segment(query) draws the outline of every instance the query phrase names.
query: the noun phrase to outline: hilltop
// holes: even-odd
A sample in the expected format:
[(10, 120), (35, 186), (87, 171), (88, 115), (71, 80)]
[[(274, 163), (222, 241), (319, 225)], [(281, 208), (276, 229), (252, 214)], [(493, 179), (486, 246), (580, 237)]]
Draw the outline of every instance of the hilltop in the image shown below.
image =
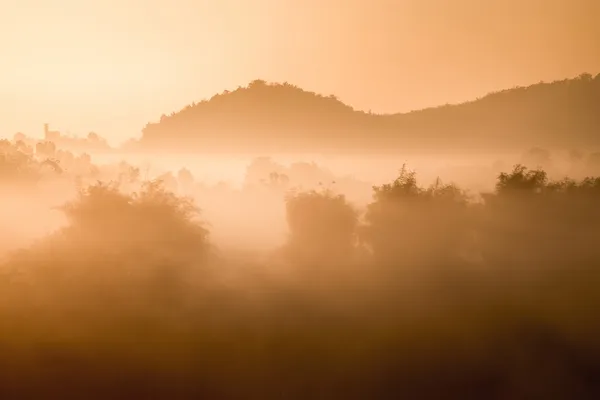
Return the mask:
[(600, 147), (600, 75), (583, 74), (575, 78), (503, 90), (462, 104), (440, 106), (406, 113), (386, 114), (374, 114), (354, 109), (336, 98), (307, 91), (287, 83), (281, 84), (255, 80), (245, 87), (215, 95), (211, 99), (192, 104), (168, 116), (163, 115), (158, 122), (148, 123), (142, 132), (142, 138), (134, 145), (137, 150), (169, 149), (175, 151), (272, 151), (292, 152), (355, 151), (435, 150), (478, 149), (522, 149), (529, 146), (564, 147)]

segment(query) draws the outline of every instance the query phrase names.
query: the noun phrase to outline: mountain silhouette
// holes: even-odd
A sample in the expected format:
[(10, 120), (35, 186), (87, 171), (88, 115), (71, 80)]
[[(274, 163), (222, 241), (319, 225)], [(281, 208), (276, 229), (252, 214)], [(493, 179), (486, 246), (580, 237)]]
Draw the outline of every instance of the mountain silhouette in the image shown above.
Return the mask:
[(256, 80), (245, 87), (215, 95), (211, 99), (192, 104), (168, 116), (163, 115), (158, 122), (148, 123), (142, 131), (142, 137), (134, 147), (139, 150), (208, 151), (276, 151), (288, 152), (367, 151), (380, 152), (406, 150), (517, 150), (532, 146), (563, 147), (600, 147), (600, 75), (582, 74), (575, 78), (514, 88), (491, 93), (476, 100), (454, 105), (446, 105), (406, 113), (376, 114), (353, 109), (333, 96), (326, 96), (304, 90), (288, 83), (279, 84)]

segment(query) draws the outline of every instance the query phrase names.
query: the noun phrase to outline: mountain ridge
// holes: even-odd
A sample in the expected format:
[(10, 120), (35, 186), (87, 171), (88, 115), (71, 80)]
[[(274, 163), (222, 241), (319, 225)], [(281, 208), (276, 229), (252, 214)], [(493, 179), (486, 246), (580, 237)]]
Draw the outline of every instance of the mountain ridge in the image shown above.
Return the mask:
[(483, 149), (500, 147), (504, 149), (535, 145), (569, 147), (600, 146), (600, 74), (593, 76), (585, 72), (577, 77), (500, 90), (467, 102), (443, 105), (405, 112), (377, 114), (356, 109), (342, 102), (334, 95), (324, 95), (302, 89), (289, 83), (268, 83), (263, 80), (254, 80), (247, 86), (216, 94), (209, 99), (187, 105), (179, 111), (161, 117), (158, 122), (150, 122), (142, 129), (142, 137), (134, 146), (140, 151), (154, 148), (189, 151), (220, 151), (245, 149), (263, 151), (349, 151), (353, 150), (390, 151), (401, 149), (475, 147)]

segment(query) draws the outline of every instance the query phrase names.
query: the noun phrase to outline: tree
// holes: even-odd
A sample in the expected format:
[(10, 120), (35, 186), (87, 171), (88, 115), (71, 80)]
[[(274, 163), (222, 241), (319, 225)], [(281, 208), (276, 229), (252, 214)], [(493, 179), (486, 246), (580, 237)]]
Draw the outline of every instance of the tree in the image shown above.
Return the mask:
[(286, 199), (286, 217), (289, 229), (288, 253), (293, 260), (302, 264), (322, 267), (326, 266), (333, 267), (346, 264), (353, 258), (356, 242), (356, 237), (358, 222), (358, 213), (346, 200), (343, 195), (336, 195), (326, 190), (321, 192), (314, 191), (289, 194)]
[(495, 192), (484, 196), (485, 205), (479, 228), (482, 250), (486, 262), (490, 267), (514, 271), (531, 271), (535, 268), (564, 267), (578, 264), (583, 266), (600, 255), (590, 238), (597, 236), (600, 223), (600, 210), (597, 206), (600, 184), (597, 178), (589, 178), (579, 181), (568, 179), (557, 181), (549, 180), (545, 171), (539, 169), (529, 170), (521, 165), (516, 165), (511, 172), (499, 174)]
[(62, 209), (68, 219), (68, 225), (46, 242), (54, 243), (48, 250), (52, 252), (53, 263), (59, 268), (84, 279), (99, 279), (107, 284), (105, 277), (138, 284), (153, 292), (139, 295), (162, 298), (166, 295), (178, 297), (187, 295), (182, 288), (196, 275), (206, 273), (206, 266), (210, 258), (209, 232), (198, 217), (199, 211), (191, 199), (178, 196), (164, 189), (160, 182), (153, 181), (144, 183), (140, 191), (132, 194), (126, 194), (120, 191), (116, 183), (99, 183), (81, 190), (77, 199), (66, 204)]
[(251, 89), (261, 88), (267, 86), (267, 85), (266, 81), (259, 79), (257, 79), (249, 83), (248, 88)]
[(452, 184), (444, 184), (438, 181), (428, 188), (423, 188), (418, 185), (415, 172), (409, 171), (404, 165), (394, 182), (374, 187), (374, 201), (368, 205), (365, 217), (366, 224), (361, 233), (361, 241), (371, 249), (377, 264), (399, 268), (403, 266), (451, 264), (456, 263), (460, 252), (473, 227), (468, 200), (464, 192)]
[(517, 164), (510, 173), (502, 172), (498, 177), (496, 185), (496, 190), (499, 195), (518, 192), (518, 193), (535, 191), (536, 192), (542, 191), (546, 186), (548, 182), (547, 173), (541, 169), (528, 170), (523, 164)]
[(186, 168), (183, 168), (178, 171), (177, 176), (177, 181), (180, 187), (185, 190), (190, 190), (194, 182), (194, 177), (192, 173)]

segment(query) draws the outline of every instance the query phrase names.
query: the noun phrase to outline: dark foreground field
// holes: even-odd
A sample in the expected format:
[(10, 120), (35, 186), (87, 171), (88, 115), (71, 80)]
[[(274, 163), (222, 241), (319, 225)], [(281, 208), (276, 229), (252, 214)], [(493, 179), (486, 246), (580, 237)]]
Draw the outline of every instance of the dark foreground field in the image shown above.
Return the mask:
[(209, 231), (195, 216), (193, 204), (149, 182), (133, 196), (108, 185), (97, 184), (83, 191), (77, 200), (63, 208), (69, 223), (65, 228), (7, 257), (0, 269), (0, 398), (13, 399), (33, 398), (216, 399), (381, 399), (600, 399), (600, 328), (597, 314), (600, 304), (600, 179), (550, 182), (543, 172), (518, 168), (499, 176), (496, 190), (474, 203), (456, 187), (439, 183), (429, 188), (420, 187), (411, 173), (403, 172), (397, 180), (374, 190), (373, 201), (361, 215), (340, 196), (327, 192), (291, 193), (286, 201), (289, 236), (285, 246), (264, 256), (236, 256), (211, 245)]

